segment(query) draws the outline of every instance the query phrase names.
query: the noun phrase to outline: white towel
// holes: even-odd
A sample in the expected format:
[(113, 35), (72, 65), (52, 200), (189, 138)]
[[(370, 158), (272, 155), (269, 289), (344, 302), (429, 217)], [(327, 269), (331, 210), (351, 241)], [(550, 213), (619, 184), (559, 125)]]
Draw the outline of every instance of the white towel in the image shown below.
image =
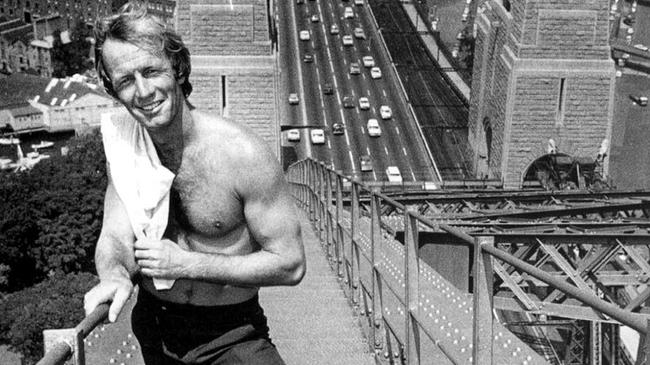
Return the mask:
[[(109, 173), (118, 195), (126, 208), (136, 239), (150, 238), (158, 241), (163, 237), (168, 221), (170, 191), (175, 175), (161, 164), (153, 143), (146, 129), (139, 124), (128, 114), (118, 115), (102, 114), (101, 123), (101, 129), (104, 147), (107, 160)], [(153, 282), (157, 290), (169, 290), (174, 284), (174, 279), (160, 279), (154, 278)]]

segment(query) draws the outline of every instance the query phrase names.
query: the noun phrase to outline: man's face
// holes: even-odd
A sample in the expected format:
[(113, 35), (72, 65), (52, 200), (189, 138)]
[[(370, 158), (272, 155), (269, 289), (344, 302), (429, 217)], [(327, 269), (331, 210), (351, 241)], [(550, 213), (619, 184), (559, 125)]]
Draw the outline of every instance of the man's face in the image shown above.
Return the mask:
[(111, 81), (115, 92), (119, 100), (139, 123), (148, 129), (152, 130), (167, 125), (176, 118), (180, 116), (184, 99), (180, 85), (184, 80), (177, 80), (169, 60), (165, 57), (159, 57), (130, 43), (109, 39), (104, 43), (102, 54), (105, 70)]

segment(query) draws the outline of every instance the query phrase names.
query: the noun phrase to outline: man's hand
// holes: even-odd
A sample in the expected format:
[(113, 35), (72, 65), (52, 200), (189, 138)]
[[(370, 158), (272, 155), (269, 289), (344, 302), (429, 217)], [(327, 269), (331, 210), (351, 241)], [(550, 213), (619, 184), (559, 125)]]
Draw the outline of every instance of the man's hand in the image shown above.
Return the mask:
[(111, 302), (108, 318), (110, 322), (115, 322), (124, 305), (129, 298), (133, 290), (133, 284), (130, 279), (117, 277), (112, 279), (103, 280), (86, 294), (84, 298), (84, 308), (87, 317), (99, 304)]
[(180, 238), (178, 244), (167, 239), (159, 240), (142, 239), (135, 242), (135, 255), (136, 263), (140, 266), (140, 270), (143, 275), (156, 278), (175, 279), (182, 277), (186, 269), (184, 259), (188, 252), (180, 246), (187, 247), (187, 244)]

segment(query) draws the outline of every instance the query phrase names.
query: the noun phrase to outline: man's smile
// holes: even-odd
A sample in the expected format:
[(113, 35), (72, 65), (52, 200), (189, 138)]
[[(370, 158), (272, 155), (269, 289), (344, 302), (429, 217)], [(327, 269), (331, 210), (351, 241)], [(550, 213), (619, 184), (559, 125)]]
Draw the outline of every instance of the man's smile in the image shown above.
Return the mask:
[(163, 100), (158, 100), (160, 101), (156, 101), (143, 105), (139, 105), (138, 108), (146, 112), (151, 112), (157, 108), (157, 107), (163, 103)]

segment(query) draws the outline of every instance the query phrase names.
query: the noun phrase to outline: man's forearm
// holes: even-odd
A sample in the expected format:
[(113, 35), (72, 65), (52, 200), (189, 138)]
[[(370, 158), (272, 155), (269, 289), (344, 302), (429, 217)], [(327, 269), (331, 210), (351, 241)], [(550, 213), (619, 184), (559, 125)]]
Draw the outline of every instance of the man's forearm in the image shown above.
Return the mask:
[(127, 253), (128, 248), (116, 241), (101, 237), (98, 242), (95, 255), (95, 262), (98, 275), (100, 279), (120, 277), (126, 278), (130, 280), (137, 273), (138, 269), (134, 259), (132, 251)]
[(181, 276), (194, 280), (201, 280), (230, 285), (249, 286), (295, 285), (301, 280), (304, 273), (304, 261), (299, 257), (292, 258), (283, 256), (263, 250), (248, 254), (231, 256), (220, 254), (193, 252), (187, 252), (184, 258), (184, 271)]

